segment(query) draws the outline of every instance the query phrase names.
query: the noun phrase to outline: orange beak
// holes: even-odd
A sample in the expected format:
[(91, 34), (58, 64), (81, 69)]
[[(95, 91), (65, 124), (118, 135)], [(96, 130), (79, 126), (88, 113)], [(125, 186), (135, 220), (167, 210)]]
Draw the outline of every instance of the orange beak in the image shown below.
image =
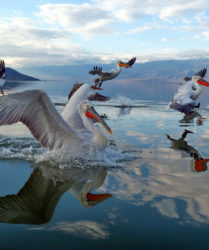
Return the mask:
[(198, 83), (207, 87), (209, 87), (209, 83), (203, 79), (201, 79), (197, 81)]
[(121, 67), (130, 68), (132, 67), (124, 63), (120, 63), (119, 66)]
[(111, 134), (112, 134), (112, 130), (111, 129), (104, 120), (96, 111), (93, 107), (89, 107), (86, 111), (86, 113), (85, 113), (87, 117), (92, 118), (99, 122), (107, 131), (108, 132)]

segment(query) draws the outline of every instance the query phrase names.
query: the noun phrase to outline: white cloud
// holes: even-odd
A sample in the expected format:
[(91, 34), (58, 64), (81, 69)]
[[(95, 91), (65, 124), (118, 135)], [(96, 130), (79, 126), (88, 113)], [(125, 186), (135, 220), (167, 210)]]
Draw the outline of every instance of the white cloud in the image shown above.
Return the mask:
[(147, 1), (137, 0), (132, 0), (128, 1), (124, 0), (119, 1), (115, 0), (94, 0), (93, 2), (98, 5), (102, 8), (112, 12), (117, 18), (126, 21), (131, 21), (142, 18), (142, 16), (147, 15), (151, 15), (166, 20), (169, 18), (183, 18), (187, 15), (203, 11), (208, 8), (208, 0), (196, 0), (192, 1), (188, 0), (182, 2), (182, 0), (176, 0), (171, 2), (164, 0), (151, 0)]
[(58, 24), (63, 27), (67, 28), (73, 32), (77, 33), (86, 37), (96, 35), (103, 34), (110, 34), (115, 31), (108, 25), (114, 21), (112, 17), (111, 18), (111, 13), (94, 5), (87, 3), (83, 4), (48, 4), (40, 6), (40, 11), (37, 15), (43, 19), (46, 23), (51, 24)]

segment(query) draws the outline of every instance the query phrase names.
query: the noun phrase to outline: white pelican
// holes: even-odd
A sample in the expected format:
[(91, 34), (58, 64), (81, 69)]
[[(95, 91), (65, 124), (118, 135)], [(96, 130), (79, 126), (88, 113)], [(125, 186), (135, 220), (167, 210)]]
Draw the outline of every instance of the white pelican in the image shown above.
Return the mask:
[(207, 69), (205, 67), (204, 69), (198, 72), (193, 76), (191, 78), (187, 77), (183, 78), (188, 82), (182, 85), (181, 85), (174, 97), (173, 101), (169, 103), (169, 108), (175, 109), (180, 111), (181, 112), (185, 113), (196, 107), (199, 107), (199, 104), (196, 104), (195, 101), (198, 98), (202, 91), (202, 89), (201, 85), (209, 87), (209, 83), (203, 79), (206, 73)]
[(5, 64), (3, 60), (0, 60), (0, 91), (3, 96), (4, 94), (3, 90), (3, 86), (5, 83), (6, 74), (5, 71)]
[(109, 72), (102, 72), (102, 68), (97, 66), (93, 67), (93, 69), (89, 71), (89, 74), (96, 75), (96, 74), (99, 75), (99, 78), (97, 78), (94, 80), (95, 86), (100, 88), (104, 80), (105, 81), (110, 80), (118, 76), (121, 71), (121, 67), (129, 68), (133, 65), (136, 60), (136, 57), (135, 57), (131, 59), (126, 63), (122, 62), (123, 61), (119, 61), (115, 64), (117, 65), (117, 69), (115, 71)]
[(107, 146), (107, 139), (97, 126), (93, 123), (92, 119), (94, 119), (101, 123), (108, 132), (112, 134), (111, 130), (105, 122), (97, 113), (93, 107), (86, 102), (81, 102), (79, 106), (79, 112), (85, 126), (91, 133), (88, 139), (81, 133), (71, 127), (63, 118), (56, 109), (46, 93), (40, 90), (30, 90), (4, 96), (0, 98), (0, 125), (12, 124), (20, 121), (27, 126), (30, 131), (39, 143), (44, 147), (51, 149), (63, 148), (76, 151), (77, 152), (86, 152), (93, 144), (96, 148), (103, 149)]
[(86, 127), (81, 116), (80, 117), (79, 107), (80, 103), (85, 100), (96, 101), (107, 101), (111, 98), (103, 96), (97, 93), (94, 93), (90, 85), (82, 83), (76, 83), (72, 89), (70, 93), (68, 98), (68, 102), (64, 108), (62, 112), (62, 115), (64, 119), (72, 128), (77, 130), (84, 129), (86, 130)]

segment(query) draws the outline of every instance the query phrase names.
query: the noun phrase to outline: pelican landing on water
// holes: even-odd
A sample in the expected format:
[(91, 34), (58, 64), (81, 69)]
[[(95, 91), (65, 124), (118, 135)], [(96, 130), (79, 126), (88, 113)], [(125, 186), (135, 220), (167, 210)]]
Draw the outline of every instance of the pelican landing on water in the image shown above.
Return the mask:
[(121, 67), (130, 68), (135, 63), (136, 59), (136, 56), (129, 60), (129, 61), (125, 63), (121, 61), (116, 62), (117, 68), (115, 71), (106, 72), (102, 72), (102, 68), (97, 66), (93, 67), (93, 69), (89, 71), (89, 74), (96, 75), (100, 76), (94, 80), (95, 87), (99, 87), (100, 88), (103, 82), (104, 81), (111, 80), (118, 76), (119, 75), (121, 71)]
[(87, 135), (71, 127), (65, 119), (59, 113), (45, 92), (41, 90), (29, 90), (0, 97), (0, 125), (7, 125), (19, 122), (19, 121), (26, 125), (32, 134), (42, 146), (51, 149), (63, 149), (67, 151), (72, 151), (79, 154), (88, 153), (90, 148), (93, 148), (97, 150), (101, 150), (106, 148), (108, 140), (102, 132), (100, 128), (94, 124), (93, 119), (97, 121), (112, 135), (112, 131), (106, 123), (89, 103), (83, 100), (78, 106), (72, 108), (79, 109), (79, 113), (84, 125), (89, 132)]

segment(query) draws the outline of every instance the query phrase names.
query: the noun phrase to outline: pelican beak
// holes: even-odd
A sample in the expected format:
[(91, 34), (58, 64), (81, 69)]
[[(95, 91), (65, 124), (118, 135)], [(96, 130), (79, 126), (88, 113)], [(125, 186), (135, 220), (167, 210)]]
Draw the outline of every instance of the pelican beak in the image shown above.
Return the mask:
[(122, 62), (122, 63), (119, 64), (120, 67), (131, 68), (131, 66), (127, 64)]
[(209, 83), (203, 79), (199, 79), (198, 81), (197, 79), (197, 83), (198, 83), (207, 87), (209, 87)]
[(96, 90), (101, 90), (103, 89), (92, 85), (90, 88)]
[(92, 106), (88, 106), (90, 107), (86, 110), (86, 116), (90, 118), (92, 118), (99, 122), (107, 131), (108, 132), (111, 134), (112, 134), (112, 130), (111, 129), (104, 120), (96, 111)]

